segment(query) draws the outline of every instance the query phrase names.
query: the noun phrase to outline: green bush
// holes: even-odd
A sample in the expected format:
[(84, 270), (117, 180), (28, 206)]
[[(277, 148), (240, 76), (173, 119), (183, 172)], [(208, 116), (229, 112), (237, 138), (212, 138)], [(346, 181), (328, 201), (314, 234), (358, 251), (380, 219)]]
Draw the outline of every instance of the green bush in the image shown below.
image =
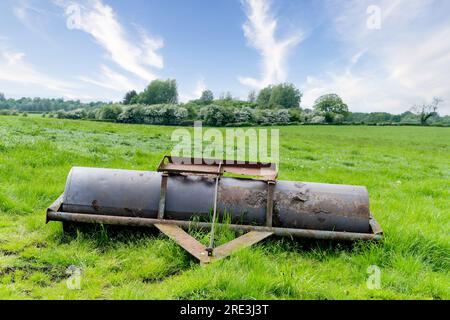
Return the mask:
[(124, 109), (120, 114), (117, 119), (119, 122), (130, 123), (161, 124), (168, 125), (178, 125), (188, 118), (189, 113), (187, 109), (183, 107), (177, 105), (171, 104), (160, 104), (156, 105), (147, 106), (141, 105), (133, 105)]
[(179, 125), (182, 126), (194, 126), (194, 120), (184, 120), (180, 122)]
[(234, 123), (229, 123), (224, 126), (228, 127), (249, 127), (254, 126), (254, 124), (249, 122), (238, 122)]
[(233, 113), (234, 115), (234, 121), (237, 123), (245, 123), (254, 122), (255, 118), (255, 114), (254, 110), (248, 107), (245, 107), (241, 108), (236, 108)]
[(210, 105), (205, 107), (201, 108), (199, 113), (200, 117), (205, 123), (206, 125), (215, 126), (223, 126), (229, 123), (234, 123), (234, 117), (233, 110), (229, 108), (221, 106), (215, 105)]
[(0, 115), (18, 115), (17, 111), (15, 110), (1, 109), (0, 111)]
[(116, 104), (111, 104), (113, 105), (106, 105), (100, 109), (98, 119), (103, 120), (117, 121), (119, 116), (122, 112), (122, 108), (120, 105)]

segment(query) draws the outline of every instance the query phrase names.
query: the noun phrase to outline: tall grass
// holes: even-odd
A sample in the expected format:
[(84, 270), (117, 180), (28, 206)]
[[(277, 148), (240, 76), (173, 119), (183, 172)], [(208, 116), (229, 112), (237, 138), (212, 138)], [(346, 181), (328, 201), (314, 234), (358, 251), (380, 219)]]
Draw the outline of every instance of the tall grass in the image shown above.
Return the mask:
[[(332, 183), (341, 183), (367, 186), (370, 194), (371, 209), (385, 231), (386, 237), (383, 243), (356, 243), (352, 245), (312, 241), (296, 241), (286, 238), (272, 238), (250, 249), (245, 249), (222, 261), (202, 267), (172, 241), (152, 231), (136, 230), (115, 232), (101, 227), (65, 235), (59, 222), (45, 223), (45, 209), (63, 190), (67, 174), (73, 165), (148, 170), (155, 168), (163, 154), (171, 148), (171, 127), (145, 126), (37, 118), (0, 117), (0, 298), (109, 299), (115, 298), (158, 299), (223, 299), (304, 299), (417, 299), (448, 299), (450, 295), (449, 265), (450, 195), (450, 129), (418, 127), (312, 126), (280, 127), (280, 179)], [(66, 269), (72, 265), (82, 268), (81, 290), (68, 290)], [(381, 269), (381, 289), (371, 290), (367, 287), (368, 269), (373, 264)], [(216, 244), (224, 243), (235, 236), (230, 230), (218, 228)], [(209, 233), (192, 229), (192, 234), (206, 244), (209, 239)]]

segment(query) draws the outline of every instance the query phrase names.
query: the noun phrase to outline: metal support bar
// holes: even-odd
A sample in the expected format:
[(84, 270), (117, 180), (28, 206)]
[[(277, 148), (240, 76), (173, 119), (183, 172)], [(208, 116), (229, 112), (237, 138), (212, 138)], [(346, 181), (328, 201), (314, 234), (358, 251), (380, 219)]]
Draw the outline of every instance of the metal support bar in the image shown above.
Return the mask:
[(221, 170), (222, 166), (222, 161), (219, 165), (217, 174), (216, 178), (215, 189), (214, 200), (213, 213), (212, 224), (211, 228), (210, 241), (209, 245), (206, 249), (208, 253), (209, 256), (212, 256), (214, 248), (214, 235), (216, 219), (217, 211), (217, 207), (218, 189), (218, 185), (222, 172)]
[(46, 223), (50, 222), (48, 214), (50, 212), (58, 212), (61, 208), (63, 202), (64, 194), (64, 193), (60, 195), (47, 209), (46, 219)]
[[(97, 223), (118, 225), (149, 227), (155, 224), (163, 224), (176, 225), (187, 229), (191, 226), (208, 229), (212, 228), (211, 223), (205, 222), (197, 222), (177, 220), (164, 220), (148, 218), (144, 218), (116, 216), (61, 212), (47, 211), (47, 221), (79, 222), (88, 223)], [(341, 240), (346, 241), (369, 240), (383, 240), (383, 234), (346, 232), (303, 229), (255, 226), (249, 225), (222, 224), (218, 223), (217, 226), (223, 226), (235, 231), (266, 231), (273, 232), (275, 236), (282, 236), (304, 238), (328, 240)]]
[(209, 263), (210, 259), (207, 254), (206, 247), (178, 226), (174, 225), (162, 224), (155, 224), (155, 228), (156, 227), (163, 233), (179, 245), (203, 264)]
[(383, 231), (381, 227), (378, 222), (374, 219), (373, 215), (371, 214), (369, 222), (370, 225), (373, 233), (375, 234), (382, 235), (383, 233)]
[(218, 247), (214, 251), (214, 260), (222, 259), (230, 255), (239, 250), (253, 245), (274, 234), (270, 231), (251, 231), (241, 236)]
[(267, 190), (267, 199), (266, 218), (266, 226), (268, 227), (272, 227), (273, 221), (273, 210), (274, 204), (273, 202), (275, 185), (275, 181), (268, 181)]
[(166, 173), (162, 173), (161, 178), (161, 184), (160, 197), (158, 211), (158, 219), (162, 219), (164, 218), (165, 206), (166, 198), (167, 186), (168, 174)]

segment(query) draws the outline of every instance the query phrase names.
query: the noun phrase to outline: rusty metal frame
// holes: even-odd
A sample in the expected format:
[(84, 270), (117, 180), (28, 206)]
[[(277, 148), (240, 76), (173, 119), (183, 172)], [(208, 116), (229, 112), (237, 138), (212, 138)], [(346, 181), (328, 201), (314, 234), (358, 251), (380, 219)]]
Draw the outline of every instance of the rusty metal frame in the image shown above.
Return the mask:
[(174, 241), (189, 253), (203, 264), (210, 263), (211, 259), (206, 247), (198, 241), (177, 225), (163, 224), (155, 224), (154, 226), (167, 236)]
[(213, 211), (212, 224), (211, 226), (210, 241), (209, 245), (206, 249), (207, 253), (208, 251), (208, 256), (213, 256), (214, 244), (215, 225), (216, 221), (217, 211), (218, 191), (219, 182), (220, 178), (223, 173), (222, 162), (220, 162), (218, 167), (217, 169), (215, 187), (214, 198)]
[[(211, 223), (207, 222), (198, 222), (179, 220), (172, 220), (116, 216), (101, 215), (65, 212), (61, 211), (62, 202), (63, 196), (61, 195), (47, 210), (46, 221), (94, 223), (131, 226), (150, 227), (156, 224), (165, 224), (181, 226), (184, 229), (188, 229), (193, 226), (204, 229), (211, 229)], [(301, 238), (350, 241), (367, 240), (373, 240), (378, 241), (383, 239), (383, 231), (372, 215), (369, 221), (371, 228), (371, 233), (360, 233), (336, 231), (331, 231), (272, 227), (248, 225), (224, 224), (218, 223), (215, 225), (226, 227), (234, 231), (264, 231), (273, 232), (274, 235)]]
[[(228, 164), (225, 160), (190, 158), (179, 158), (165, 155), (159, 165), (157, 170), (162, 173), (160, 195), (157, 218), (144, 218), (62, 212), (64, 193), (47, 209), (46, 222), (53, 221), (91, 223), (146, 227), (155, 227), (177, 243), (203, 264), (227, 257), (236, 251), (257, 243), (272, 235), (314, 239), (351, 241), (366, 240), (372, 240), (377, 241), (383, 239), (383, 230), (371, 214), (369, 222), (371, 233), (360, 233), (331, 231), (273, 227), (274, 191), (278, 172), (275, 164), (252, 163), (246, 162), (235, 164)], [(267, 193), (266, 226), (226, 224), (216, 223), (218, 192), (218, 181), (225, 172), (247, 176), (267, 183)], [(213, 222), (196, 222), (180, 220), (164, 220), (168, 179), (169, 175), (213, 175), (216, 179), (216, 184), (214, 196)], [(216, 226), (225, 226), (233, 231), (248, 232), (241, 236), (214, 249), (214, 232)], [(205, 246), (187, 233), (184, 229), (188, 229), (193, 226), (211, 231), (209, 246)]]
[[(225, 258), (237, 251), (257, 243), (274, 234), (274, 232), (269, 230), (243, 230), (249, 232), (210, 251), (207, 247), (191, 236), (184, 229), (189, 229), (191, 222), (187, 221), (176, 221), (160, 219), (138, 218), (97, 215), (91, 215), (76, 213), (61, 212), (64, 197), (63, 193), (47, 210), (46, 215), (46, 224), (50, 221), (73, 222), (131, 226), (150, 227), (154, 226), (184, 249), (202, 264), (207, 264), (211, 262)], [(200, 227), (212, 229), (215, 223), (201, 223)]]
[(208, 247), (207, 247), (191, 236), (178, 225), (170, 224), (154, 224), (159, 230), (170, 238), (203, 264), (207, 264), (227, 257), (239, 250), (250, 246), (259, 242), (272, 235), (274, 232), (264, 231), (251, 231), (239, 237), (220, 246), (216, 247), (214, 251), (208, 251)]
[(228, 173), (250, 177), (253, 177), (258, 180), (269, 181), (276, 181), (278, 174), (278, 169), (275, 163), (267, 163), (243, 161), (236, 161), (231, 162), (223, 159), (216, 159), (198, 158), (176, 157), (168, 155), (165, 155), (161, 161), (157, 169), (158, 172), (164, 172), (169, 174), (192, 175), (216, 175), (220, 166), (221, 168), (221, 173)]
[[(267, 182), (267, 194), (266, 227), (272, 227), (273, 215), (273, 204), (275, 184), (278, 173), (276, 164), (272, 163), (250, 162), (246, 161), (238, 162), (228, 162), (223, 159), (189, 158), (177, 157), (165, 155), (159, 164), (157, 171), (162, 173), (160, 200), (158, 212), (158, 219), (163, 219), (164, 215), (166, 191), (167, 187), (167, 177), (170, 175), (210, 175), (214, 176), (216, 180), (213, 205), (214, 204), (209, 246), (205, 248), (209, 257), (213, 256), (214, 248), (214, 237), (217, 211), (218, 191), (218, 183), (221, 177), (225, 172), (255, 178), (259, 180)], [(173, 238), (173, 234), (178, 234), (180, 241), (187, 236), (181, 236), (181, 232), (170, 229), (168, 236)], [(259, 237), (251, 237), (251, 239), (256, 239)], [(164, 229), (159, 228), (164, 234)]]

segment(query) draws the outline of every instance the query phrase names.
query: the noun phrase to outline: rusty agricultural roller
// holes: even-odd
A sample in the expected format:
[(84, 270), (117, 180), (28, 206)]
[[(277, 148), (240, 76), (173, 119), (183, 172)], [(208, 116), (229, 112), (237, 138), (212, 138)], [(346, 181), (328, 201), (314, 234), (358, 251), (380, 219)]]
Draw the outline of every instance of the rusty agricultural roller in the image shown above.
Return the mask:
[[(176, 242), (202, 263), (206, 263), (226, 257), (238, 249), (250, 246), (272, 235), (305, 238), (347, 241), (368, 240), (380, 240), (383, 236), (382, 230), (370, 212), (367, 188), (362, 186), (342, 185), (277, 180), (277, 169), (274, 164), (250, 163), (230, 164), (223, 160), (184, 158), (164, 156), (156, 172), (78, 167), (73, 167), (68, 176), (64, 192), (47, 210), (46, 221), (60, 221), (64, 223), (90, 223), (144, 227), (154, 226)], [(241, 236), (218, 247), (214, 247), (214, 231), (226, 214), (232, 222), (225, 225), (233, 231), (247, 232)], [(210, 231), (210, 242), (207, 247), (184, 231), (193, 225)]]

